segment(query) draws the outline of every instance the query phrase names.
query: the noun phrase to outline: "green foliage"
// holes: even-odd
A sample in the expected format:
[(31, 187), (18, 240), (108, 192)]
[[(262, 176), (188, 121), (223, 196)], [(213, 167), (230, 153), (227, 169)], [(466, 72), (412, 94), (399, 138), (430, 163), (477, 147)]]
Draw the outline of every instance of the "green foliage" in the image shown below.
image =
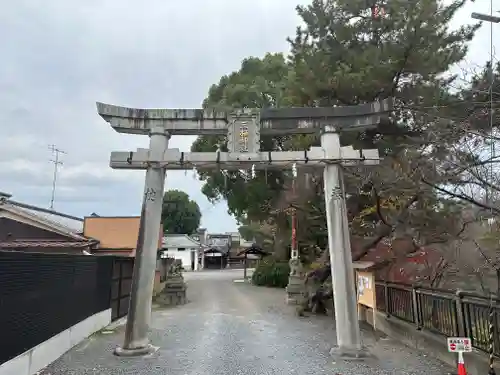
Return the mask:
[(298, 27), (295, 39), (289, 39), (291, 46), (291, 58), (294, 68), (290, 91), (301, 104), (325, 106), (358, 104), (388, 97), (395, 97), (398, 105), (394, 124), (384, 124), (384, 128), (362, 134), (345, 134), (342, 143), (367, 148), (378, 148), (382, 154), (396, 155), (401, 149), (400, 144), (408, 141), (402, 133), (411, 130), (417, 134), (428, 130), (428, 119), (422, 119), (421, 114), (408, 111), (408, 107), (417, 108), (447, 105), (450, 98), (445, 94), (448, 81), (440, 76), (453, 65), (462, 60), (467, 52), (466, 42), (471, 40), (477, 26), (463, 26), (455, 31), (448, 31), (448, 23), (459, 8), (464, 4), (465, 0), (456, 1), (445, 7), (440, 0), (422, 0), (410, 7), (403, 1), (392, 1), (384, 5), (385, 17), (371, 18), (371, 3), (367, 1), (333, 0), (314, 0), (311, 5), (297, 7), (297, 11), (304, 22), (304, 26)]
[(284, 288), (288, 285), (288, 280), (290, 269), (288, 262), (278, 261), (276, 259), (269, 257), (260, 262), (258, 266), (255, 270), (252, 276), (252, 283), (259, 286), (275, 287)]
[(255, 236), (257, 229), (255, 229), (250, 225), (241, 225), (238, 229), (238, 231), (242, 238), (247, 241), (252, 241)]
[[(453, 64), (462, 60), (467, 50), (465, 43), (471, 40), (477, 27), (463, 26), (455, 31), (448, 30), (449, 21), (464, 4), (465, 0), (454, 1), (451, 5), (445, 7), (441, 1), (423, 0), (409, 6), (404, 1), (392, 1), (384, 5), (385, 17), (371, 18), (371, 4), (367, 1), (335, 0), (314, 0), (311, 5), (296, 8), (305, 25), (298, 28), (295, 38), (291, 41), (296, 95), (300, 96), (302, 101), (312, 101), (319, 105), (350, 105), (373, 100), (377, 98), (396, 95), (402, 100), (413, 100), (425, 91), (429, 94), (436, 93), (436, 78)], [(428, 99), (435, 99), (433, 94)]]
[[(444, 147), (429, 147), (424, 158), (422, 149), (436, 142), (428, 134), (441, 134), (437, 139), (442, 142), (455, 140), (449, 134), (448, 127), (423, 114), (426, 108), (446, 107), (457, 99), (448, 93), (452, 79), (443, 77), (450, 67), (463, 59), (467, 51), (467, 42), (471, 40), (478, 26), (466, 25), (454, 30), (448, 28), (449, 21), (464, 4), (465, 0), (454, 1), (450, 6), (436, 0), (423, 0), (409, 7), (405, 2), (395, 1), (383, 5), (385, 16), (377, 18), (371, 17), (371, 3), (366, 1), (336, 0), (313, 0), (310, 5), (296, 7), (303, 21), (294, 38), (289, 40), (291, 47), (290, 61), (293, 68), (289, 90), (293, 102), (314, 106), (353, 105), (394, 96), (397, 105), (394, 116), (380, 128), (359, 134), (344, 133), (340, 142), (360, 148), (378, 148), (381, 155), (388, 156), (381, 169), (372, 169), (373, 173), (361, 170), (356, 174), (346, 177), (346, 188), (350, 196), (347, 203), (351, 218), (374, 204), (373, 189), (378, 191), (378, 199), (389, 199), (393, 197), (421, 195), (431, 202), (436, 194), (420, 182), (423, 176), (436, 180), (436, 168), (449, 150)], [(380, 220), (379, 213), (374, 211), (373, 215), (365, 217), (363, 225), (358, 228), (360, 235), (374, 235), (375, 225)], [(427, 211), (434, 208), (421, 206), (419, 212), (422, 218), (429, 216)], [(398, 161), (398, 168), (393, 167), (392, 159)]]
[[(203, 107), (248, 108), (256, 108), (271, 107), (287, 105), (286, 96), (286, 86), (289, 67), (282, 54), (267, 54), (263, 59), (252, 57), (243, 60), (240, 70), (220, 79), (219, 83), (211, 87), (207, 98), (203, 102)], [(200, 180), (205, 182), (201, 191), (213, 202), (223, 199), (227, 201), (229, 211), (241, 222), (247, 217), (257, 220), (266, 219), (273, 202), (280, 194), (284, 179), (282, 172), (278, 171), (258, 172), (257, 178), (250, 180), (239, 171), (200, 171)], [(203, 152), (215, 151), (219, 145), (222, 150), (226, 150), (226, 137), (218, 137), (200, 136), (193, 144), (192, 151)], [(261, 150), (273, 150), (283, 146), (287, 140), (283, 137), (277, 138), (261, 138)]]
[(270, 234), (263, 232), (262, 228), (257, 224), (251, 223), (247, 225), (242, 225), (237, 229), (244, 240), (249, 241), (253, 241), (260, 244), (263, 244), (270, 240)]
[(187, 194), (178, 190), (170, 190), (164, 193), (164, 197), (162, 211), (162, 220), (164, 233), (175, 234), (186, 234), (190, 235), (196, 231), (200, 225), (201, 215), (200, 209), (197, 203), (189, 198)]
[[(252, 107), (353, 105), (390, 97), (396, 97), (397, 107), (393, 117), (380, 128), (359, 134), (347, 132), (342, 135), (341, 143), (359, 148), (378, 148), (381, 154), (387, 156), (381, 168), (346, 176), (346, 189), (350, 196), (347, 202), (350, 218), (374, 206), (374, 200), (386, 200), (399, 196), (401, 202), (395, 211), (399, 212), (409, 198), (417, 194), (422, 197), (418, 210), (413, 212), (409, 221), (421, 223), (433, 216), (427, 227), (435, 228), (435, 203), (438, 199), (433, 189), (420, 182), (424, 178), (439, 182), (446, 180), (437, 174), (436, 168), (450, 153), (451, 148), (445, 144), (455, 142), (462, 134), (450, 134), (449, 125), (437, 121), (435, 108), (448, 108), (458, 97), (449, 90), (454, 77), (444, 79), (444, 73), (463, 59), (467, 51), (467, 43), (473, 36), (479, 25), (466, 25), (456, 29), (449, 28), (449, 22), (467, 0), (456, 0), (446, 5), (440, 0), (422, 0), (409, 6), (403, 1), (392, 1), (384, 5), (384, 17), (371, 18), (371, 1), (333, 0), (313, 0), (310, 5), (296, 7), (301, 21), (294, 38), (289, 39), (291, 49), (287, 59), (281, 54), (268, 54), (261, 58), (251, 57), (243, 61), (239, 70), (221, 78), (211, 89), (202, 106), (231, 108)], [(290, 233), (288, 220), (276, 217), (275, 211), (283, 210), (289, 176), (283, 171), (258, 172), (257, 178), (249, 180), (242, 172), (201, 171), (200, 178), (204, 182), (203, 193), (212, 201), (226, 199), (231, 214), (244, 224), (267, 221), (273, 215), (279, 234)], [(326, 246), (326, 229), (322, 183), (319, 175), (318, 189), (300, 203), (298, 238), (301, 247)], [(260, 150), (276, 150), (305, 149), (318, 143), (318, 137), (262, 137)], [(215, 151), (218, 145), (225, 150), (225, 137), (199, 137), (192, 147), (192, 151)], [(359, 227), (360, 235), (373, 234), (381, 212), (372, 210)], [(253, 228), (243, 228), (246, 236), (259, 232)], [(378, 193), (375, 199), (372, 194), (375, 187)], [(441, 144), (430, 138), (429, 134), (433, 135)], [(437, 115), (450, 113), (444, 109)], [(432, 117), (427, 113), (433, 107)]]
[[(457, 102), (466, 105), (456, 105), (451, 108), (450, 115), (458, 120), (467, 119), (471, 127), (480, 131), (490, 132), (491, 128), (489, 112), (490, 98), (493, 101), (493, 106), (498, 108), (498, 103), (500, 103), (500, 61), (493, 66), (493, 78), (492, 99), (490, 97), (491, 67), (491, 62), (487, 62), (486, 66), (480, 71), (475, 73), (471, 80), (471, 84), (463, 88), (458, 95)], [(500, 125), (500, 116), (494, 114), (493, 119), (493, 126), (497, 129)]]
[(204, 107), (252, 108), (276, 107), (287, 105), (286, 91), (287, 79), (289, 72), (289, 67), (282, 53), (267, 53), (264, 58), (250, 57), (243, 60), (239, 71), (231, 73), (229, 76), (223, 76), (217, 85), (212, 85), (209, 91), (208, 96), (203, 103)]

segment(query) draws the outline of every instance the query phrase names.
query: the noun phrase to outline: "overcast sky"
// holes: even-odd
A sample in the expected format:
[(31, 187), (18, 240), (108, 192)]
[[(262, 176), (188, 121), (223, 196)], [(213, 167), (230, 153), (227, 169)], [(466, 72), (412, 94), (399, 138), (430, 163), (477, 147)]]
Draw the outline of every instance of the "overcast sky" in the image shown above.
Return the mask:
[[(52, 155), (47, 146), (53, 144), (67, 153), (61, 156), (63, 163), (57, 184), (55, 209), (78, 216), (84, 216), (94, 212), (103, 215), (116, 216), (139, 215), (145, 172), (113, 170), (108, 167), (110, 151), (115, 150), (131, 150), (147, 146), (148, 137), (117, 134), (96, 114), (95, 102), (99, 101), (131, 107), (199, 107), (210, 85), (217, 82), (221, 76), (237, 69), (242, 59), (250, 55), (261, 56), (267, 52), (287, 51), (285, 38), (292, 35), (299, 21), (294, 10), (297, 0), (190, 0), (176, 1), (154, 0), (138, 1), (100, 0), (71, 1), (65, 0), (17, 0), (3, 3), (0, 15), (0, 191), (11, 193), (16, 200), (46, 207), (50, 204), (53, 168)], [(225, 203), (212, 206), (200, 191), (201, 184), (188, 172), (169, 172), (165, 188), (183, 190), (199, 203), (203, 215), (202, 224), (212, 232), (236, 231), (236, 222), (228, 215)], [(472, 45), (468, 61), (472, 67), (489, 59), (489, 29), (485, 24)], [(454, 20), (455, 24), (468, 23), (470, 11), (489, 12), (489, 0), (477, 0), (473, 7), (469, 6)], [(171, 145), (187, 152), (194, 137), (173, 137)], [(500, 40), (495, 46), (499, 52)]]

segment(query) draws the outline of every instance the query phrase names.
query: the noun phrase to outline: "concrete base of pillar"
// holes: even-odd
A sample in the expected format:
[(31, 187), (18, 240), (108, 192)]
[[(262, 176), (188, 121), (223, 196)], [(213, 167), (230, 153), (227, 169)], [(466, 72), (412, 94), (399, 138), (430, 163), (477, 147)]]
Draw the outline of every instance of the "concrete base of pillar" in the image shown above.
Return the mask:
[(337, 360), (356, 361), (362, 361), (370, 358), (374, 358), (374, 356), (366, 347), (358, 348), (349, 348), (334, 346), (330, 351), (330, 355)]
[(156, 351), (158, 349), (157, 348), (149, 344), (147, 346), (139, 348), (129, 349), (118, 347), (114, 350), (114, 355), (124, 357), (135, 357), (148, 355)]

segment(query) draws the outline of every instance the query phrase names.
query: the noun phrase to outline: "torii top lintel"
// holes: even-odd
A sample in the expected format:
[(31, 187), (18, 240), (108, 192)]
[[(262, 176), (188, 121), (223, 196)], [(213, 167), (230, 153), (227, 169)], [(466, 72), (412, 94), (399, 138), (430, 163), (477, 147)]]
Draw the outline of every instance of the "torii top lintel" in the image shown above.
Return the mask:
[(377, 126), (382, 116), (387, 114), (393, 110), (393, 99), (389, 98), (381, 101), (352, 106), (330, 107), (305, 107), (254, 109), (241, 109), (230, 111), (211, 109), (140, 109), (123, 107), (97, 102), (98, 114), (118, 132), (132, 134), (148, 134), (151, 128), (163, 127), (172, 135), (219, 135), (227, 133), (229, 123), (237, 119), (244, 120), (253, 119), (259, 125), (261, 134), (305, 134), (317, 132), (326, 125), (334, 125), (338, 130), (349, 131), (358, 131)]

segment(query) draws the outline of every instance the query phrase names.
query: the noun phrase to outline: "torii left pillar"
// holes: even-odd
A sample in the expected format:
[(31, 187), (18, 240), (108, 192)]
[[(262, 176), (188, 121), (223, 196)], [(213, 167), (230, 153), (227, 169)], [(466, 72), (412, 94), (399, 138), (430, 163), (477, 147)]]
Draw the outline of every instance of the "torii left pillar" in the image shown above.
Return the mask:
[[(115, 349), (115, 354), (119, 356), (135, 356), (147, 354), (155, 350), (149, 342), (148, 334), (152, 311), (152, 298), (158, 246), (159, 240), (159, 230), (161, 223), (161, 216), (166, 173), (166, 169), (152, 163), (148, 167), (146, 173), (145, 186), (140, 225), (133, 274), (132, 287), (124, 340), (124, 345)], [(152, 160), (161, 160), (168, 147), (169, 135), (163, 127), (155, 127), (150, 132), (150, 141), (149, 152)]]

